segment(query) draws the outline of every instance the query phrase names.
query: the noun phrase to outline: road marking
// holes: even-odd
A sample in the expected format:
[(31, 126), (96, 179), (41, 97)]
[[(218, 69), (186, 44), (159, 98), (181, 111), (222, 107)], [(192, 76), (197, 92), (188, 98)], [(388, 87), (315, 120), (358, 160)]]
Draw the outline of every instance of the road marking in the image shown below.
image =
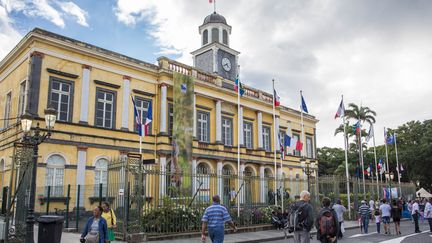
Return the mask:
[(364, 234), (359, 234), (353, 235), (347, 238), (354, 238), (364, 236), (372, 235), (373, 234), (377, 234), (377, 232), (370, 232), (372, 233)]
[(380, 242), (382, 243), (399, 243), (403, 241), (405, 239), (412, 236), (422, 234), (427, 233), (430, 231), (428, 230), (429, 231), (424, 231), (421, 233), (416, 233), (400, 237), (385, 241)]

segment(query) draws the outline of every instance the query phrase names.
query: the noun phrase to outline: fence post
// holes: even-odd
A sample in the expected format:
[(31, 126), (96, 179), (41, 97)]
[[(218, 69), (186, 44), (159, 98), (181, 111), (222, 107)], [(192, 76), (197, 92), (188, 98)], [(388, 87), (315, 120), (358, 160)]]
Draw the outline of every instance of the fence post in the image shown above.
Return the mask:
[(128, 229), (129, 217), (129, 210), (130, 194), (130, 182), (128, 182), (127, 195), (126, 206), (125, 204), (126, 208), (126, 233)]
[(46, 215), (48, 215), (49, 211), (50, 198), (51, 190), (51, 186), (48, 186), (47, 200), (46, 209)]
[(78, 226), (79, 220), (80, 201), (80, 185), (77, 185), (77, 194), (76, 209), (76, 228), (79, 232)]
[(99, 206), (103, 205), (102, 204), (102, 192), (103, 184), (101, 183), (99, 183)]
[(65, 218), (66, 222), (66, 228), (69, 228), (69, 209), (70, 193), (70, 189), (71, 187), (69, 183), (67, 189), (66, 205), (66, 216), (65, 214), (66, 220)]

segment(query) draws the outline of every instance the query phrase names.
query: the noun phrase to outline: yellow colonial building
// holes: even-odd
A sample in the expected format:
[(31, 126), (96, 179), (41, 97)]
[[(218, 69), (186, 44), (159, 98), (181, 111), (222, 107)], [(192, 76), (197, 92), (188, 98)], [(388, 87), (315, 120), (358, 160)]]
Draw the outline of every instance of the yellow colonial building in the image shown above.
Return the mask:
[[(139, 139), (131, 96), (135, 99), (137, 108), (144, 122), (148, 109), (152, 104), (153, 118), (148, 135), (142, 138), (142, 159), (152, 161), (162, 172), (170, 171), (173, 151), (171, 137), (173, 126), (173, 71), (194, 77), (194, 112), (192, 173), (238, 174), (238, 172), (261, 178), (273, 177), (278, 173), (282, 176), (293, 180), (306, 178), (300, 166), (301, 152), (288, 149), (280, 171), (281, 155), (277, 154), (278, 172), (274, 169), (274, 149), (279, 150), (278, 141), (274, 134), (275, 125), (282, 138), (285, 132), (292, 137), (301, 138), (301, 119), (299, 110), (283, 106), (276, 107), (276, 119), (273, 119), (271, 90), (263, 91), (245, 85), (245, 95), (241, 98), (241, 108), (237, 110), (237, 94), (234, 90), (234, 81), (238, 72), (239, 52), (229, 47), (231, 28), (223, 16), (214, 13), (206, 17), (199, 29), (203, 45), (192, 53), (194, 66), (189, 66), (161, 56), (157, 65), (136, 59), (54, 33), (37, 28), (28, 33), (10, 53), (0, 63), (0, 123), (0, 182), (2, 187), (9, 186), (14, 150), (14, 143), (20, 141), (23, 135), (19, 122), (20, 116), (27, 112), (39, 117), (41, 127), (45, 127), (43, 118), (44, 110), (50, 106), (58, 111), (57, 121), (51, 138), (39, 146), (37, 186), (41, 188), (52, 185), (51, 198), (64, 197), (66, 185), (81, 185), (84, 198), (99, 194), (97, 185), (110, 183), (107, 173), (109, 162), (116, 158), (139, 153)], [(304, 143), (303, 156), (308, 161), (316, 160), (316, 117), (304, 113)], [(225, 183), (221, 181), (205, 184), (203, 189), (228, 197), (236, 182)], [(169, 184), (167, 176), (154, 177), (151, 182), (159, 197), (166, 194)], [(275, 190), (273, 184), (262, 183), (252, 193), (256, 201), (264, 202), (269, 189)], [(237, 146), (240, 141), (240, 169), (237, 164)], [(46, 191), (39, 188), (37, 198), (46, 197)], [(297, 195), (300, 189), (291, 187), (291, 196)], [(85, 199), (82, 205), (89, 205), (89, 201)], [(241, 130), (237, 125), (240, 118)]]

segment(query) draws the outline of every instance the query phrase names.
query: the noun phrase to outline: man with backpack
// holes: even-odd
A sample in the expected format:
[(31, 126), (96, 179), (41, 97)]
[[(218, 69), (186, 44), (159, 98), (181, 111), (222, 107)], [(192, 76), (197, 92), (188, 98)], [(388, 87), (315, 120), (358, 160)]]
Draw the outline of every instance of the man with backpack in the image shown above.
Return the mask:
[(320, 212), (316, 220), (315, 225), (317, 229), (317, 240), (319, 240), (323, 243), (337, 243), (337, 238), (339, 231), (339, 224), (338, 217), (336, 211), (332, 208), (329, 207), (331, 202), (328, 197), (324, 197), (322, 201), (322, 205), (323, 207)]
[(300, 194), (300, 200), (295, 202), (291, 204), (289, 215), (288, 217), (287, 228), (290, 233), (294, 232), (294, 243), (310, 243), (310, 232), (312, 228), (314, 223), (313, 210), (312, 206), (309, 204), (310, 197), (310, 193), (307, 191), (302, 191)]

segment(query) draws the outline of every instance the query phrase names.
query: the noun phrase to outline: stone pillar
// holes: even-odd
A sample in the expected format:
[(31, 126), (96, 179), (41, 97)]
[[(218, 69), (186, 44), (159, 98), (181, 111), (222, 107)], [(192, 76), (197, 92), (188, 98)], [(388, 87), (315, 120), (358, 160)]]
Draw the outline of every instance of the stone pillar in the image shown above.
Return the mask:
[(161, 85), (161, 99), (160, 118), (160, 133), (162, 134), (166, 134), (167, 132), (167, 85), (163, 83)]
[(166, 157), (159, 156), (160, 174), (160, 178), (159, 183), (160, 181), (159, 189), (160, 201), (166, 194)]
[(257, 114), (258, 131), (258, 147), (259, 149), (263, 149), (263, 142), (262, 125), (262, 112), (258, 111)]
[(129, 130), (129, 111), (130, 91), (130, 82), (131, 78), (128, 76), (123, 76), (123, 94), (122, 113), (122, 124), (121, 128), (124, 130)]
[(196, 95), (194, 92), (193, 101), (193, 138), (196, 138), (197, 136), (197, 126), (196, 121), (197, 117), (196, 104)]
[(240, 141), (239, 141), (241, 146), (244, 145), (244, 141), (243, 124), (243, 106), (240, 106), (239, 117), (240, 122), (239, 127), (239, 131), (237, 132), (241, 133), (239, 135)]
[(81, 97), (80, 118), (80, 123), (88, 123), (88, 119), (89, 99), (90, 81), (90, 77), (91, 67), (87, 65), (83, 65), (82, 68), (83, 68), (82, 73), (82, 80)]
[(217, 164), (217, 188), (218, 194), (220, 197), (222, 203), (223, 201), (223, 182), (222, 173), (223, 163), (222, 161), (218, 161)]
[(263, 165), (262, 165), (258, 168), (260, 169), (259, 173), (260, 179), (260, 201), (261, 203), (265, 203), (265, 172), (264, 174), (265, 169)]
[(39, 98), (41, 82), (42, 64), (42, 59), (44, 58), (44, 54), (40, 52), (35, 51), (30, 55), (31, 59), (30, 63), (29, 82), (29, 97), (27, 105), (27, 112), (35, 116), (39, 116), (38, 112), (39, 108)]
[(84, 202), (86, 199), (84, 198), (85, 186), (86, 169), (87, 157), (87, 147), (78, 147), (77, 163), (76, 180), (76, 185), (81, 185), (80, 188), (80, 204), (79, 202), (80, 207), (84, 207)]
[(222, 101), (218, 99), (217, 101), (216, 99), (216, 143), (222, 143), (222, 109), (221, 105)]
[(196, 178), (197, 174), (197, 162), (196, 158), (193, 158), (192, 163), (192, 193), (195, 194), (197, 189), (197, 182)]

